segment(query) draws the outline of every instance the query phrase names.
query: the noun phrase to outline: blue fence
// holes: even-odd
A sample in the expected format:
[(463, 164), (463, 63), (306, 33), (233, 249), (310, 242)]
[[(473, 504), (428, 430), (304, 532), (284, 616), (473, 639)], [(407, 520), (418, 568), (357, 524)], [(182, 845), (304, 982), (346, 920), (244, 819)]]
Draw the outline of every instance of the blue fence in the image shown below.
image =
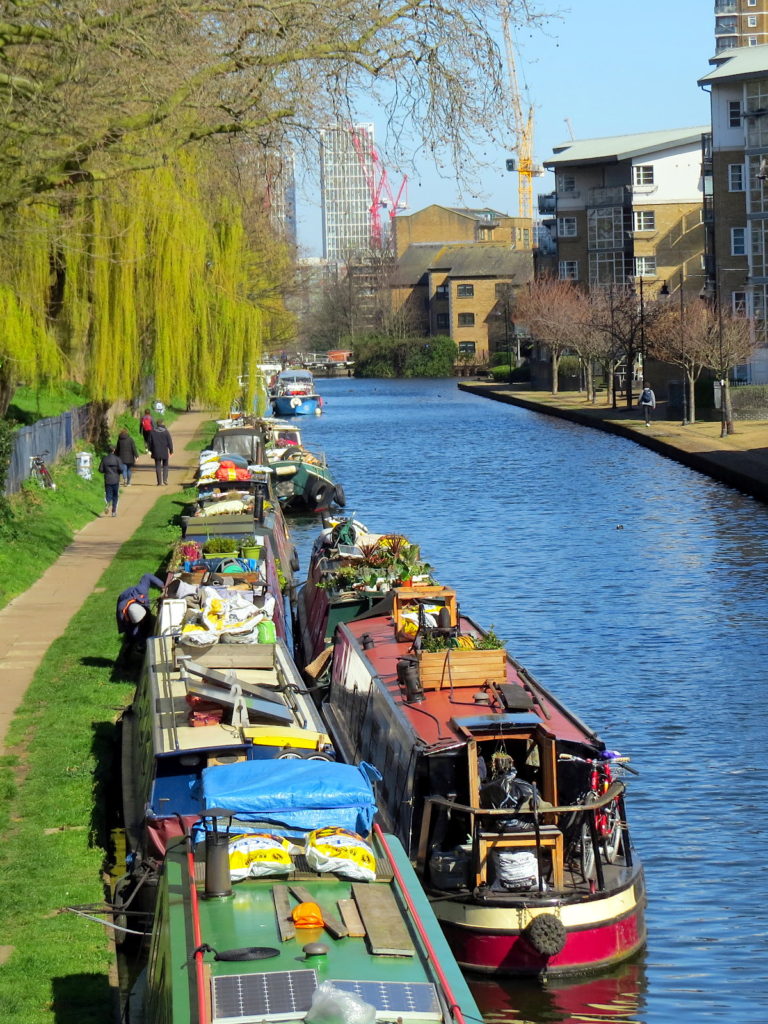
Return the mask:
[(56, 417), (42, 419), (29, 426), (21, 428), (16, 434), (14, 450), (11, 458), (6, 481), (5, 494), (11, 494), (17, 492), (24, 480), (30, 476), (31, 457), (46, 452), (45, 460), (49, 465), (59, 457), (73, 448), (76, 442), (87, 436), (90, 416), (90, 405), (84, 405), (70, 410)]

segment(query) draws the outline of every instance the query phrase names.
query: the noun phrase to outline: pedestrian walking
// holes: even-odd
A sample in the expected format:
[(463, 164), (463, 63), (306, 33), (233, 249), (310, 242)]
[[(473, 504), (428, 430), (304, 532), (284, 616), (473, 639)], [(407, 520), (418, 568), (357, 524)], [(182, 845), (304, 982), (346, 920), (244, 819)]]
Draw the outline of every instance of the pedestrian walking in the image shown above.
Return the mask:
[(146, 408), (143, 413), (140, 422), (140, 426), (145, 444), (146, 450), (149, 453), (149, 441), (150, 435), (155, 426), (155, 422), (149, 408)]
[(130, 485), (133, 467), (138, 459), (138, 452), (133, 438), (125, 428), (120, 431), (115, 449), (115, 453), (118, 457), (123, 467), (122, 474), (125, 485)]
[(638, 404), (643, 411), (645, 424), (648, 428), (650, 425), (652, 412), (656, 406), (656, 398), (654, 392), (646, 380), (640, 396)]
[(98, 471), (104, 475), (105, 495), (105, 502), (104, 515), (108, 514), (111, 507), (111, 514), (114, 518), (117, 514), (119, 490), (119, 485), (122, 473), (122, 464), (116, 453), (112, 451), (102, 457)]
[(173, 453), (173, 444), (171, 435), (164, 423), (164, 419), (159, 419), (149, 437), (149, 449), (155, 464), (157, 485), (162, 486), (168, 483), (169, 458)]

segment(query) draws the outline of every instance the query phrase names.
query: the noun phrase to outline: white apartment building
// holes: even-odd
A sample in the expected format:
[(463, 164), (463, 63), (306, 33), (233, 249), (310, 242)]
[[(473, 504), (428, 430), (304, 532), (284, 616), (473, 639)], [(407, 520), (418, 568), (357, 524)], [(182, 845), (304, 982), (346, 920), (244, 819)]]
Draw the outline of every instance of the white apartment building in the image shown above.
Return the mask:
[(323, 255), (325, 259), (339, 262), (357, 259), (371, 250), (371, 197), (369, 183), (373, 175), (373, 160), (374, 126), (371, 122), (350, 126), (335, 125), (324, 128), (321, 132), (320, 148)]

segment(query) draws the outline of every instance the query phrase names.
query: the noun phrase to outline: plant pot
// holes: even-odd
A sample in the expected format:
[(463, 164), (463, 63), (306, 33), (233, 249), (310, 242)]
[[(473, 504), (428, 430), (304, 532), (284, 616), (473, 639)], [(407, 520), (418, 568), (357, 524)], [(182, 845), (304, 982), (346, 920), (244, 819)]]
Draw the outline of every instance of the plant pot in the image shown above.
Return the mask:
[(241, 556), (246, 559), (251, 559), (255, 561), (260, 560), (262, 551), (261, 546), (252, 545), (241, 546)]

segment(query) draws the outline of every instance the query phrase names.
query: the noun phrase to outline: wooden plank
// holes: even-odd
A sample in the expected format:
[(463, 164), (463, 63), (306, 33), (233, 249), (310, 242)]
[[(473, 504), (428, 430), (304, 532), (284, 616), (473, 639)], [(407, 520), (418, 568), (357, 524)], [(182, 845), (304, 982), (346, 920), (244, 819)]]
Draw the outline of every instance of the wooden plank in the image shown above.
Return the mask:
[(315, 902), (320, 908), (326, 930), (336, 939), (344, 937), (348, 935), (348, 931), (344, 924), (333, 914), (315, 897), (308, 891), (305, 887), (291, 884), (290, 889), (296, 898), (303, 902)]
[(281, 941), (284, 942), (295, 937), (296, 931), (294, 923), (291, 914), (291, 909), (287, 892), (283, 886), (272, 885), (272, 892), (276, 915), (277, 923)]
[(352, 883), (352, 890), (362, 920), (367, 932), (371, 953), (375, 955), (388, 955), (411, 956), (415, 955), (415, 949), (401, 912), (390, 889), (386, 887), (364, 883)]
[(349, 937), (366, 937), (366, 930), (358, 911), (357, 905), (353, 899), (339, 899), (338, 906), (344, 923), (348, 930)]

